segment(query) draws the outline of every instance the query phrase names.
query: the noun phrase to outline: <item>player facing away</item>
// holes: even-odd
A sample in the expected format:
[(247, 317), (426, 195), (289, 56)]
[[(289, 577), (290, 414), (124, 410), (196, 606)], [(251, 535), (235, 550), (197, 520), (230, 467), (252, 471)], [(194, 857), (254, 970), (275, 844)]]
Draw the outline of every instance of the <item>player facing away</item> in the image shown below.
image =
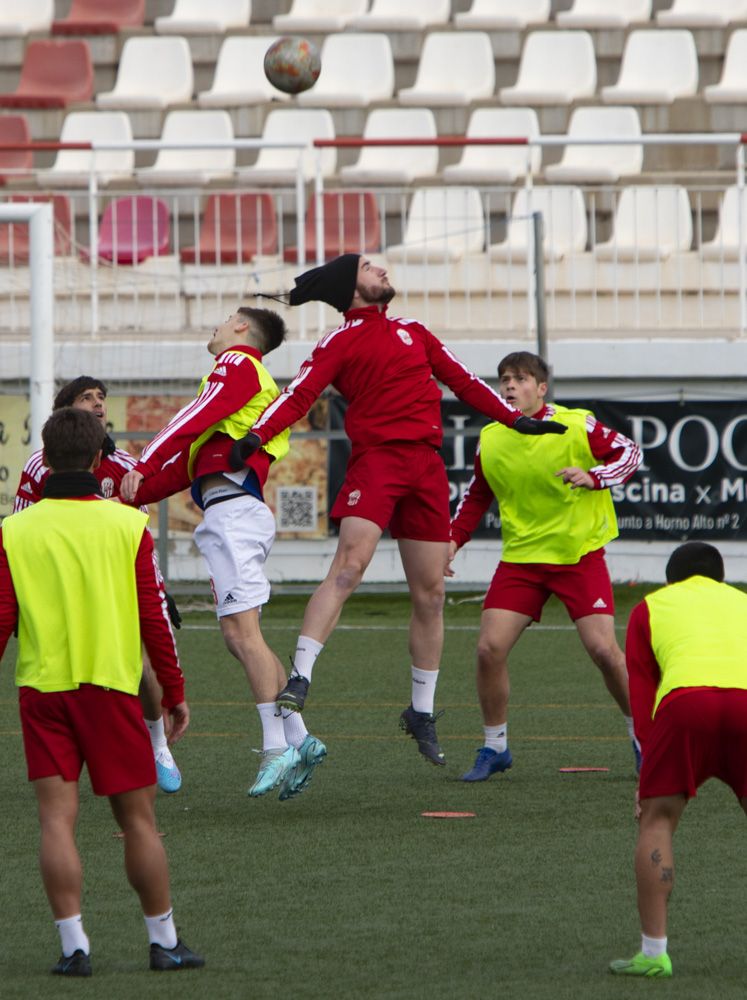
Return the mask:
[(337, 624), (345, 601), (356, 590), (386, 528), (397, 541), (412, 604), (409, 638), (412, 702), (401, 714), (400, 726), (416, 740), (421, 754), (436, 766), (446, 763), (435, 730), (434, 699), (443, 643), (444, 568), (447, 560), (449, 535), (449, 489), (444, 464), (438, 452), (443, 436), (438, 379), (473, 408), (524, 434), (562, 434), (563, 426), (527, 418), (472, 373), (424, 326), (415, 320), (389, 317), (386, 309), (395, 294), (384, 269), (358, 254), (345, 254), (296, 278), (290, 305), (322, 300), (344, 314), (344, 323), (321, 339), (295, 378), (255, 423), (250, 434), (233, 448), (233, 462), (238, 469), (255, 450), (303, 416), (326, 387), (332, 384), (348, 402), (344, 426), (353, 447), (344, 482), (329, 515), (339, 526), (339, 541), (329, 572), (307, 605), (289, 679), (277, 697), (279, 707), (303, 710), (315, 660)]
[(122, 497), (140, 503), (164, 498), (191, 485), (193, 498), (205, 513), (194, 539), (208, 565), (221, 629), (228, 651), (242, 664), (253, 694), (262, 726), (263, 744), (258, 775), (248, 794), (256, 798), (278, 787), (281, 801), (296, 795), (309, 784), (313, 770), (326, 756), (325, 744), (307, 732), (304, 722), (289, 711), (278, 712), (274, 698), (285, 677), (282, 665), (262, 637), (260, 616), (271, 590), (264, 568), (275, 534), (275, 520), (262, 495), (271, 464), (287, 454), (289, 430), (274, 434), (239, 473), (230, 469), (230, 450), (279, 392), (261, 358), (281, 344), (287, 332), (280, 315), (269, 310), (241, 307), (214, 330), (206, 348), (215, 358), (214, 368), (203, 380), (197, 398), (181, 410), (147, 446), (135, 467), (123, 480)]
[(725, 583), (722, 554), (709, 543), (694, 541), (679, 546), (671, 555), (666, 568), (667, 585), (653, 592), (634, 608), (629, 619), (626, 642), (626, 657), (635, 730), (642, 746), (642, 764), (636, 798), (639, 831), (635, 857), (638, 908), (642, 930), (641, 949), (632, 959), (612, 961), (610, 971), (618, 976), (671, 977), (673, 968), (667, 951), (667, 910), (674, 883), (673, 835), (689, 800), (708, 779), (717, 778), (730, 787), (747, 814), (747, 594)]
[(609, 487), (627, 481), (640, 465), (641, 451), (632, 440), (598, 422), (590, 411), (563, 407), (546, 401), (550, 369), (538, 355), (522, 351), (506, 355), (498, 366), (499, 386), (506, 400), (526, 415), (548, 423), (560, 421), (568, 427), (564, 437), (513, 439), (502, 424), (490, 424), (481, 431), (473, 477), (452, 521), (448, 576), (454, 575), (450, 567), (457, 550), (467, 542), (495, 497), (498, 503), (502, 530), (502, 555), (484, 601), (477, 652), (477, 688), (483, 720), (484, 744), (478, 750), (473, 767), (460, 778), (469, 782), (485, 780), (513, 765), (507, 738), (507, 715), (510, 689), (508, 659), (515, 644), (532, 621), (540, 621), (543, 606), (553, 593), (563, 602), (590, 657), (601, 672), (607, 688), (624, 715), (639, 767), (640, 758), (633, 731), (624, 656), (615, 638), (613, 593), (603, 547), (619, 533)]
[[(158, 784), (163, 792), (176, 793), (182, 785), (182, 777), (169, 745), (161, 707), (161, 690), (148, 658), (147, 651), (143, 650), (143, 671), (139, 695), (155, 758)], [(105, 429), (107, 421), (107, 387), (101, 380), (82, 374), (61, 388), (54, 400), (53, 409), (70, 406), (93, 413)], [(104, 498), (117, 498), (124, 475), (134, 467), (135, 459), (125, 451), (117, 447), (107, 433), (100, 462), (93, 472), (99, 483), (99, 491)], [(14, 513), (40, 501), (50, 471), (45, 462), (42, 450), (38, 450), (29, 457), (22, 471), (13, 507)], [(180, 628), (181, 618), (172, 599), (164, 592), (161, 578), (162, 597), (165, 601), (173, 626)]]
[(75, 838), (79, 801), (78, 781), (85, 762), (94, 794), (108, 797), (113, 814), (124, 835), (125, 870), (129, 881), (139, 896), (150, 942), (150, 969), (157, 971), (200, 967), (205, 963), (177, 937), (171, 905), (168, 864), (155, 819), (156, 775), (154, 761), (137, 694), (142, 668), (141, 635), (164, 693), (164, 705), (171, 718), (173, 739), (181, 738), (190, 720), (174, 638), (162, 605), (160, 585), (146, 513), (103, 500), (92, 468), (100, 459), (106, 431), (92, 413), (66, 406), (53, 412), (42, 430), (45, 463), (50, 469), (41, 501), (6, 518), (0, 528), (0, 658), (16, 625), (18, 630), (16, 679), (28, 775), (36, 794), (41, 835), (40, 862), (42, 880), (61, 939), (62, 954), (52, 973), (67, 976), (91, 976), (90, 946), (81, 917), (82, 869)]

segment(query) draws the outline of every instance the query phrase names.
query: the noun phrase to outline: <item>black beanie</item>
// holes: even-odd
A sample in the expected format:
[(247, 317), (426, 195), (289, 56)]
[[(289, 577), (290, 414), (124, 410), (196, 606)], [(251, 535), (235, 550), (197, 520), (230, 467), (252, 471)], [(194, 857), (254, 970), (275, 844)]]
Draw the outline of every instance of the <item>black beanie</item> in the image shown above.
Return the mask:
[(350, 308), (357, 283), (357, 274), (360, 254), (346, 253), (321, 266), (312, 269), (295, 278), (295, 287), (290, 293), (289, 300), (292, 307), (311, 301), (323, 301), (343, 313)]
[(107, 393), (107, 389), (104, 383), (98, 379), (85, 375), (81, 375), (65, 385), (58, 392), (53, 404), (53, 410), (72, 405), (77, 397), (82, 393), (90, 389), (99, 389), (106, 397)]

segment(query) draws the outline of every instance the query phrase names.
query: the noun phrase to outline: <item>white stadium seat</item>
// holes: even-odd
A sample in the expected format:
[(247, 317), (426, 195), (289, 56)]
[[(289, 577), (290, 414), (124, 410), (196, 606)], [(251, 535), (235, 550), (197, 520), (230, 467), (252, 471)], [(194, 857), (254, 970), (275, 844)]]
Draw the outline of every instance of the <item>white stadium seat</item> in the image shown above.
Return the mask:
[[(84, 150), (60, 150), (51, 168), (37, 172), (37, 182), (45, 187), (88, 187), (91, 166), (95, 165), (97, 184), (101, 186), (133, 179), (134, 150), (105, 150), (95, 153)], [(125, 111), (81, 111), (68, 113), (64, 121), (60, 136), (60, 142), (87, 142), (97, 140), (102, 141), (131, 142), (133, 137), (130, 120)]]
[(488, 247), (491, 260), (507, 263), (525, 261), (531, 250), (533, 235), (531, 215), (540, 211), (543, 219), (543, 254), (546, 261), (559, 261), (570, 254), (584, 251), (588, 234), (585, 206), (580, 188), (569, 186), (547, 186), (529, 189), (523, 188), (517, 192), (512, 207), (505, 241)]
[(597, 78), (595, 50), (591, 35), (585, 31), (540, 31), (533, 32), (526, 37), (521, 55), (517, 80), (514, 86), (502, 88), (499, 92), (500, 102), (507, 105), (556, 105), (569, 104), (579, 99), (592, 96), (596, 89)]
[(473, 0), (469, 11), (455, 14), (454, 21), (457, 28), (479, 30), (521, 30), (531, 25), (548, 23), (551, 11), (551, 0)]
[(475, 100), (492, 97), (495, 85), (495, 67), (492, 46), (488, 34), (484, 32), (459, 32), (447, 31), (427, 34), (423, 45), (414, 86), (400, 90), (397, 96), (401, 105), (437, 106), (466, 105)]
[(747, 101), (747, 29), (738, 29), (731, 34), (728, 41), (721, 78), (718, 84), (709, 85), (704, 88), (704, 96), (707, 103), (742, 103)]
[[(301, 155), (305, 180), (310, 181), (316, 176), (316, 153), (311, 147), (304, 152), (294, 148), (262, 147), (254, 166), (242, 168), (238, 171), (238, 178), (243, 184), (258, 185), (292, 186), (296, 183), (297, 167)], [(266, 140), (300, 142), (310, 143), (317, 138), (335, 138), (334, 122), (331, 113), (325, 109), (310, 109), (281, 108), (270, 111), (265, 121), (262, 136)], [(329, 177), (335, 172), (337, 156), (335, 148), (322, 149), (320, 157), (323, 177)]]
[(32, 32), (49, 32), (55, 15), (55, 7), (54, 0), (4, 0), (0, 5), (0, 37), (11, 36), (25, 36)]
[[(203, 185), (215, 181), (232, 179), (235, 165), (235, 148), (190, 149), (186, 147), (172, 149), (160, 149), (153, 166), (136, 170), (136, 179), (142, 186), (163, 185)], [(170, 143), (187, 142), (191, 140), (231, 142), (234, 138), (232, 120), (226, 110), (174, 110), (167, 113), (160, 140)]]
[[(438, 166), (438, 148), (434, 146), (363, 146), (355, 164), (340, 168), (340, 178), (343, 184), (353, 184), (363, 186), (371, 184), (407, 185), (418, 179), (435, 176)], [(383, 108), (370, 111), (364, 127), (363, 137), (368, 139), (399, 138), (434, 138), (438, 135), (434, 113), (428, 108)]]
[(402, 243), (388, 248), (386, 252), (387, 260), (397, 262), (438, 262), (458, 260), (470, 254), (483, 251), (485, 243), (485, 216), (479, 190), (469, 187), (430, 187), (416, 189), (409, 207)]
[[(700, 251), (703, 258), (710, 260), (735, 260), (739, 258), (740, 252), (739, 188), (734, 185), (726, 189), (720, 205), (717, 231), (712, 241), (702, 244)], [(741, 211), (742, 215), (741, 224), (742, 240), (747, 245), (747, 192), (743, 192)]]
[(615, 85), (602, 87), (601, 96), (603, 103), (640, 104), (668, 104), (678, 98), (691, 96), (697, 93), (699, 72), (697, 52), (692, 34), (687, 30), (640, 29), (631, 32), (626, 39), (618, 81)]
[(675, 185), (656, 186), (630, 186), (623, 189), (620, 195), (614, 217), (613, 232), (611, 239), (596, 246), (595, 253), (599, 259), (627, 261), (644, 261), (665, 259), (675, 253), (689, 250), (692, 242), (692, 220), (688, 197), (685, 188)]
[(395, 78), (394, 61), (391, 44), (388, 35), (381, 33), (358, 33), (346, 32), (327, 36), (321, 50), (321, 73), (314, 87), (297, 95), (298, 106), (343, 107), (366, 107), (374, 101), (390, 100), (394, 94)]
[[(621, 178), (640, 174), (643, 162), (643, 144), (581, 145), (566, 145), (560, 163), (546, 167), (544, 172), (547, 180), (552, 183), (614, 183)], [(635, 138), (641, 135), (640, 119), (634, 107), (578, 107), (572, 112), (567, 135), (572, 138)]]
[(219, 108), (238, 107), (268, 102), (272, 100), (290, 101), (290, 96), (274, 87), (265, 76), (263, 62), (266, 51), (277, 40), (277, 36), (259, 36), (237, 35), (228, 37), (224, 40), (219, 51), (211, 88), (198, 94), (197, 102), (200, 107), (215, 107)]
[(651, 21), (652, 0), (615, 0), (614, 4), (608, 0), (574, 0), (571, 10), (559, 11), (556, 16), (558, 27), (569, 28), (597, 29), (604, 28), (625, 28), (632, 24)]
[(193, 71), (190, 47), (185, 37), (130, 37), (124, 42), (118, 68), (114, 89), (97, 95), (96, 102), (99, 107), (111, 109), (144, 109), (165, 108), (172, 104), (190, 102), (193, 91)]
[[(448, 183), (469, 184), (511, 184), (525, 176), (528, 167), (533, 174), (540, 170), (541, 150), (540, 146), (512, 145), (466, 145), (458, 163), (445, 167), (442, 172), (444, 181)], [(538, 117), (535, 111), (529, 108), (480, 108), (472, 112), (466, 132), (468, 138), (500, 137), (525, 138), (537, 137), (540, 133)]]
[(306, 32), (328, 33), (343, 30), (348, 26), (353, 18), (366, 12), (369, 0), (293, 0), (290, 11), (286, 14), (274, 15), (272, 22), (274, 31), (283, 34), (302, 34)]
[(171, 15), (155, 17), (154, 27), (157, 34), (222, 34), (231, 29), (240, 29), (248, 26), (251, 16), (251, 0), (177, 0)]
[(450, 17), (450, 0), (407, 0), (407, 4), (399, 0), (374, 0), (368, 13), (358, 15), (350, 21), (349, 28), (360, 31), (421, 31), (429, 27), (447, 25)]
[(663, 27), (700, 27), (723, 28), (733, 23), (747, 20), (747, 0), (710, 0), (706, 3), (701, 0), (675, 0), (670, 8), (658, 12), (656, 16), (657, 23)]

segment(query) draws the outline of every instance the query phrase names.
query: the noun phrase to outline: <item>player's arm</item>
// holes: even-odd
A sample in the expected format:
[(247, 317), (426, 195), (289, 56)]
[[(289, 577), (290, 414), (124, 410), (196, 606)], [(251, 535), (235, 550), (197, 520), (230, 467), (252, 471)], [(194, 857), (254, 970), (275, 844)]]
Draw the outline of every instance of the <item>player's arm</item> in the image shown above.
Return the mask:
[(474, 531), (489, 508), (495, 497), (482, 471), (479, 447), (475, 459), (474, 474), (458, 506), (451, 524), (451, 537), (449, 551), (449, 564), (459, 549), (469, 541)]
[(135, 567), (141, 635), (158, 680), (163, 690), (162, 705), (172, 718), (173, 726), (170, 737), (170, 742), (176, 742), (187, 728), (189, 721), (189, 709), (185, 700), (183, 675), (181, 670), (176, 646), (168, 615), (161, 577), (156, 561), (152, 536), (145, 527), (135, 562)]
[(6, 553), (4, 549), (2, 538), (2, 529), (0, 526), (0, 659), (1, 659), (9, 639), (16, 627), (18, 618), (18, 605)]
[(631, 439), (619, 432), (604, 425), (591, 414), (587, 418), (587, 435), (592, 452), (598, 463), (588, 471), (594, 483), (593, 489), (604, 489), (627, 482), (639, 468), (642, 460), (641, 448)]
[(22, 471), (13, 506), (13, 514), (38, 502), (42, 497), (43, 485), (50, 471), (42, 462), (42, 454), (39, 450), (28, 459)]
[(645, 741), (649, 736), (652, 724), (652, 714), (661, 673), (659, 665), (652, 648), (648, 605), (643, 600), (632, 610), (627, 629), (625, 652), (629, 684), (629, 694), (635, 733), (645, 754)]

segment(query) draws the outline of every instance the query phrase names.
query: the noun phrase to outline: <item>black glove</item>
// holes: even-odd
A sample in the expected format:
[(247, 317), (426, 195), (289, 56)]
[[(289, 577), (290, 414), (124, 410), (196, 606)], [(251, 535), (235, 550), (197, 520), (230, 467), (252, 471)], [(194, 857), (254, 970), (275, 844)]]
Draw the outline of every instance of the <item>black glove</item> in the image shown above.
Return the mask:
[(515, 422), (511, 427), (516, 431), (522, 434), (532, 435), (555, 434), (563, 434), (568, 430), (566, 426), (555, 421), (545, 421), (522, 415)]
[(244, 468), (247, 459), (260, 449), (262, 442), (256, 433), (249, 431), (244, 437), (235, 441), (232, 446), (229, 457), (229, 464), (232, 470), (239, 471)]
[(169, 617), (174, 628), (179, 629), (181, 628), (182, 618), (179, 611), (173, 596), (166, 592), (165, 593), (165, 598)]

